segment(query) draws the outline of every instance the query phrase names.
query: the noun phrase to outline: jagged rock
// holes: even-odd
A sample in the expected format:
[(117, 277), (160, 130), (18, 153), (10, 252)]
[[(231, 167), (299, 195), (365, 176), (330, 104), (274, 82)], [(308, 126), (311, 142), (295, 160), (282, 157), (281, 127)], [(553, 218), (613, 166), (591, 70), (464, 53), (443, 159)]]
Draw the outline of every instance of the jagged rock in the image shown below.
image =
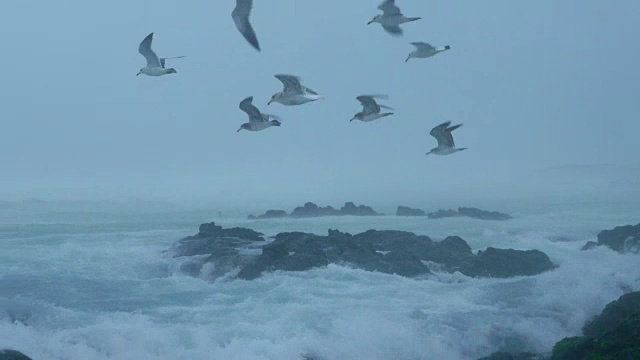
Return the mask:
[(31, 360), (31, 358), (18, 351), (9, 349), (1, 349), (0, 352), (0, 360)]
[(608, 304), (599, 316), (597, 316), (583, 327), (583, 335), (587, 337), (599, 337), (616, 328), (626, 319), (635, 314), (640, 314), (640, 292), (635, 292), (622, 295), (619, 299)]
[(420, 209), (416, 209), (404, 206), (398, 206), (396, 213), (396, 216), (424, 216), (426, 215), (425, 211), (424, 211)]
[(598, 247), (599, 246), (601, 245), (594, 241), (589, 241), (580, 249), (583, 251), (590, 250)]
[(598, 235), (598, 244), (604, 245), (618, 252), (623, 253), (631, 252), (636, 253), (640, 252), (640, 223), (634, 226), (632, 225), (620, 226), (610, 230), (603, 230)]
[(363, 205), (356, 206), (353, 202), (346, 202), (344, 206), (340, 210), (340, 215), (363, 216), (375, 216), (380, 215), (371, 208), (371, 207)]
[(294, 218), (316, 217), (327, 216), (335, 216), (339, 214), (339, 211), (330, 206), (325, 207), (321, 207), (311, 202), (306, 202), (303, 207), (296, 207), (293, 211), (290, 216)]
[(530, 250), (524, 251), (509, 249), (498, 249), (490, 247), (483, 251), (478, 252), (477, 256), (469, 258), (463, 263), (460, 271), (467, 276), (478, 277), (496, 277), (501, 278), (517, 276), (530, 276), (554, 269), (555, 265), (551, 261), (547, 255), (538, 250)]
[(354, 235), (330, 229), (327, 236), (298, 232), (285, 232), (277, 234), (273, 242), (266, 243), (261, 234), (249, 229), (239, 228), (225, 229), (212, 223), (202, 225), (197, 235), (180, 240), (173, 248), (174, 256), (185, 258), (180, 268), (184, 272), (197, 277), (202, 275), (204, 264), (213, 263), (207, 269), (207, 275), (214, 278), (219, 277), (236, 269), (238, 278), (253, 279), (265, 272), (276, 271), (303, 271), (333, 263), (350, 265), (364, 270), (414, 277), (429, 274), (431, 265), (439, 271), (460, 272), (469, 276), (484, 277), (506, 277), (532, 275), (552, 269), (553, 265), (545, 254), (536, 250), (528, 251), (489, 249), (474, 255), (469, 245), (461, 237), (451, 236), (439, 242), (432, 241), (429, 237), (403, 231), (382, 231), (370, 230)]
[(280, 218), (284, 218), (288, 216), (287, 212), (283, 210), (268, 210), (263, 214), (258, 216), (250, 215), (249, 215), (248, 219), (267, 219)]
[(512, 218), (510, 215), (504, 213), (487, 211), (469, 207), (459, 207), (457, 211), (453, 210), (439, 210), (435, 212), (431, 213), (427, 215), (430, 219), (438, 219), (452, 217), (468, 217), (476, 219), (485, 220), (508, 220)]

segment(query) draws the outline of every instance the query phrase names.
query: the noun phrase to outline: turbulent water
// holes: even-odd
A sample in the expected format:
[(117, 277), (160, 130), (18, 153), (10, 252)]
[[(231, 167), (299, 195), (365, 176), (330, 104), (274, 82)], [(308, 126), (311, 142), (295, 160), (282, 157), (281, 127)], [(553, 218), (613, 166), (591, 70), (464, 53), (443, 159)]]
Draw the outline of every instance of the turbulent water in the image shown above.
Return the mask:
[[(217, 211), (155, 211), (74, 209), (63, 211), (32, 206), (4, 208), (0, 214), (0, 348), (13, 348), (37, 359), (299, 359), (305, 356), (321, 359), (474, 359), (499, 350), (549, 352), (556, 340), (579, 333), (584, 322), (626, 291), (640, 290), (640, 255), (621, 255), (604, 248), (579, 252), (586, 241), (594, 240), (598, 231), (615, 226), (640, 222), (640, 205), (630, 204), (574, 203), (494, 209), (512, 211), (515, 220), (494, 222), (458, 218), (439, 220), (388, 216), (368, 218), (338, 217), (298, 220), (289, 219), (256, 221), (217, 217)], [(457, 274), (438, 274), (426, 280), (416, 280), (333, 265), (301, 273), (272, 273), (252, 281), (222, 279), (213, 283), (179, 273), (180, 262), (165, 251), (178, 239), (196, 233), (199, 223), (213, 221), (225, 226), (246, 226), (272, 236), (281, 231), (297, 230), (325, 234), (329, 227), (354, 233), (372, 228), (406, 230), (431, 236), (435, 241), (449, 235), (460, 235), (476, 250), (488, 247), (543, 250), (560, 268), (535, 277), (504, 279), (473, 279)]]

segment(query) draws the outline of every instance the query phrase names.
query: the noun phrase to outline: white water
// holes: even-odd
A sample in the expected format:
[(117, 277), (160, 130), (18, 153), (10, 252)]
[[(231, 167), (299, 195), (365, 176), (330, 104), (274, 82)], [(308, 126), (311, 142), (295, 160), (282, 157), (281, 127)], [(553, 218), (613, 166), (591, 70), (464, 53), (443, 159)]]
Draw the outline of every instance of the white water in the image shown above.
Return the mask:
[[(640, 290), (640, 255), (620, 255), (603, 248), (590, 251), (578, 251), (587, 240), (594, 240), (598, 230), (640, 222), (640, 207), (635, 204), (573, 204), (510, 208), (516, 219), (505, 222), (490, 222), (467, 219), (434, 220), (395, 217), (363, 218), (348, 217), (301, 220), (252, 221), (236, 219), (216, 219), (217, 212), (179, 211), (172, 212), (123, 210), (101, 211), (54, 211), (31, 208), (3, 210), (0, 220), (0, 348), (14, 348), (36, 359), (300, 359), (304, 353), (322, 359), (474, 359), (498, 350), (548, 352), (558, 339), (578, 334), (584, 322), (626, 291)], [(535, 277), (507, 279), (472, 279), (459, 275), (441, 274), (431, 280), (415, 280), (335, 266), (301, 273), (273, 273), (253, 281), (219, 281), (212, 283), (183, 275), (178, 270), (180, 262), (163, 252), (178, 239), (196, 232), (199, 223), (213, 220), (225, 226), (245, 226), (273, 235), (280, 231), (300, 230), (325, 234), (328, 227), (356, 233), (370, 228), (408, 230), (440, 239), (448, 235), (461, 235), (475, 250), (489, 246), (522, 249), (538, 248), (548, 254), (559, 269)]]

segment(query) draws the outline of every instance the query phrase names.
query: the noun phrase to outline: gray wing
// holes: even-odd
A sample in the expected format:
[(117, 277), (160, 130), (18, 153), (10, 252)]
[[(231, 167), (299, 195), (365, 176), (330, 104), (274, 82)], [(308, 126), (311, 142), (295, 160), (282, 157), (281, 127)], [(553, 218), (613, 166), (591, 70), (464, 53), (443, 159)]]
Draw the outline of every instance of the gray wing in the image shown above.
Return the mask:
[(430, 131), (430, 135), (437, 139), (438, 147), (455, 147), (452, 136), (450, 131), (447, 130), (448, 126), (452, 123), (449, 121), (439, 125), (435, 127)]
[(403, 30), (398, 26), (383, 26), (383, 29), (390, 34), (398, 36), (403, 34)]
[(243, 111), (248, 114), (250, 122), (262, 122), (266, 121), (260, 111), (252, 104), (253, 98), (252, 96), (246, 98), (240, 103), (239, 108)]
[(139, 53), (144, 56), (147, 62), (147, 67), (160, 67), (162, 66), (159, 59), (155, 53), (151, 48), (153, 37), (153, 31), (140, 43), (139, 48)]
[(236, 6), (232, 12), (232, 17), (238, 30), (243, 36), (256, 50), (260, 51), (260, 47), (254, 30), (249, 20), (250, 13), (252, 9), (253, 0), (236, 0)]
[(429, 43), (421, 42), (412, 42), (411, 44), (415, 46), (417, 49), (422, 50), (435, 50), (435, 48), (431, 45)]
[(384, 0), (378, 7), (378, 9), (382, 10), (385, 16), (396, 15), (400, 15), (402, 14), (400, 9), (395, 5), (395, 0)]
[(159, 58), (160, 63), (162, 68), (165, 68), (165, 64), (166, 60), (170, 59), (174, 59), (183, 58), (186, 56), (176, 56), (178, 57), (173, 57)]
[(286, 93), (304, 93), (305, 89), (300, 78), (296, 76), (292, 75), (278, 74), (274, 76), (284, 84), (284, 90), (282, 90)]
[(358, 96), (356, 99), (362, 104), (363, 108), (363, 113), (368, 114), (379, 113), (380, 111), (380, 107), (375, 101), (373, 96), (361, 95), (363, 96)]

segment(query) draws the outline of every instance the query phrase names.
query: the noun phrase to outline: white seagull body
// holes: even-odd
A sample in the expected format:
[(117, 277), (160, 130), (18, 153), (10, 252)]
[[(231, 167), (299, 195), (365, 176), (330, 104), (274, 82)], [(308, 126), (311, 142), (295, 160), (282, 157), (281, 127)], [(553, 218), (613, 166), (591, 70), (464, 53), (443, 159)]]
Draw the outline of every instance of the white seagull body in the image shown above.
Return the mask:
[(255, 49), (259, 51), (261, 50), (254, 30), (249, 20), (250, 13), (252, 9), (253, 4), (253, 0), (236, 0), (236, 6), (232, 12), (232, 17), (238, 30), (243, 36)]
[(375, 16), (368, 24), (376, 22), (381, 24), (385, 31), (392, 35), (398, 36), (402, 35), (403, 32), (399, 25), (409, 22), (418, 20), (422, 17), (408, 17), (404, 16), (399, 8), (395, 4), (395, 0), (385, 0), (377, 7), (384, 13)]
[[(249, 122), (241, 125), (240, 129), (237, 130), (238, 132), (243, 129), (251, 131), (260, 131), (272, 126), (279, 126), (282, 124), (278, 121), (276, 116), (262, 113), (252, 104), (253, 98), (252, 96), (246, 98), (239, 104), (239, 108), (243, 111), (248, 114), (249, 118)], [(274, 120), (269, 120), (270, 118), (274, 118)]]
[(406, 63), (412, 58), (426, 58), (431, 57), (441, 52), (447, 51), (451, 49), (449, 45), (442, 47), (437, 48), (427, 43), (421, 42), (412, 42), (411, 44), (415, 46), (417, 49), (410, 53), (405, 61)]
[(350, 121), (359, 120), (364, 122), (368, 122), (376, 120), (380, 118), (388, 116), (393, 115), (393, 113), (382, 113), (381, 108), (392, 110), (394, 109), (383, 105), (379, 105), (375, 100), (377, 98), (388, 98), (384, 95), (362, 95), (355, 98), (363, 105), (363, 110), (355, 115)]
[(306, 87), (302, 84), (302, 80), (298, 77), (293, 75), (278, 74), (274, 76), (282, 82), (284, 87), (282, 92), (274, 94), (268, 104), (268, 105), (273, 102), (277, 102), (289, 106), (300, 105), (325, 98), (322, 96), (318, 95), (318, 93)]
[(153, 33), (151, 33), (139, 44), (139, 53), (144, 56), (147, 62), (146, 66), (140, 69), (139, 73), (136, 75), (144, 74), (150, 76), (160, 76), (168, 74), (176, 73), (176, 70), (172, 68), (166, 69), (165, 66), (165, 60), (167, 59), (182, 58), (183, 56), (168, 58), (159, 58), (151, 48), (153, 37)]
[(438, 145), (437, 147), (432, 149), (427, 155), (431, 154), (442, 155), (448, 155), (460, 151), (468, 149), (466, 148), (456, 148), (452, 134), (452, 131), (462, 126), (462, 124), (451, 126), (451, 121), (449, 121), (439, 125), (435, 127), (430, 131), (430, 135), (437, 139)]

